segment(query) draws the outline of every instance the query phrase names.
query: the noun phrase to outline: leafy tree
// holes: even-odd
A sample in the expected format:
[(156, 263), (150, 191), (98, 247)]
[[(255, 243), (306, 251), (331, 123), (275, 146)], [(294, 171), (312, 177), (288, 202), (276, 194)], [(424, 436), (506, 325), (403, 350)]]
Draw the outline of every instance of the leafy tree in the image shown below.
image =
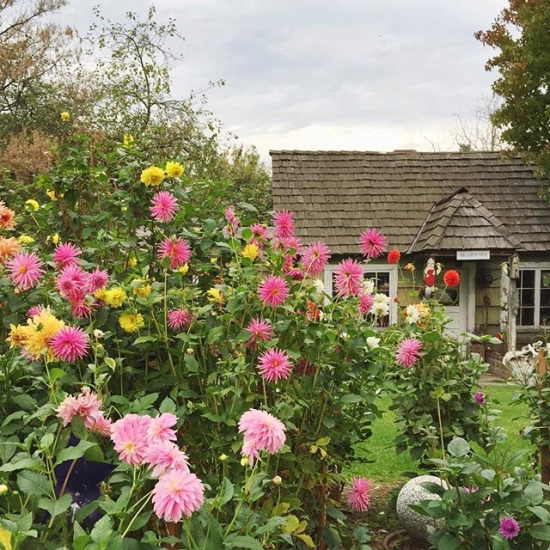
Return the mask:
[[(93, 9), (97, 20), (88, 33), (61, 59), (57, 42), (50, 53), (44, 41), (44, 55), (56, 60), (55, 70), (36, 76), (34, 81), (18, 83), (26, 89), (26, 100), (19, 105), (25, 106), (27, 115), (20, 120), (15, 112), (7, 110), (4, 121), (6, 141), (0, 147), (0, 163), (10, 171), (6, 180), (22, 178), (29, 184), (38, 173), (48, 169), (53, 159), (49, 157), (31, 167), (20, 159), (36, 158), (35, 150), (42, 148), (49, 139), (57, 152), (61, 151), (71, 132), (87, 136), (92, 161), (98, 163), (98, 150), (112, 150), (113, 145), (122, 147), (125, 135), (131, 135), (144, 160), (150, 163), (163, 163), (172, 158), (184, 163), (188, 175), (206, 182), (216, 180), (224, 190), (212, 205), (216, 211), (242, 201), (256, 204), (262, 214), (270, 209), (269, 173), (255, 150), (232, 146), (222, 131), (222, 124), (206, 108), (205, 92), (210, 87), (223, 85), (223, 81), (208, 84), (205, 90), (180, 98), (174, 96), (171, 83), (172, 64), (182, 56), (174, 53), (183, 38), (178, 34), (176, 22), (171, 18), (165, 23), (157, 23), (155, 10), (152, 6), (144, 17), (129, 11), (123, 23), (113, 22), (103, 17), (98, 8)], [(42, 4), (62, 6), (66, 0), (41, 0)], [(59, 115), (63, 111), (70, 113), (70, 121), (62, 121)], [(25, 49), (32, 38), (21, 37)], [(70, 69), (64, 71), (63, 60)]]
[(73, 31), (69, 28), (63, 28), (56, 24), (44, 22), (45, 17), (57, 11), (66, 4), (68, 0), (0, 0), (0, 134), (5, 140), (10, 136), (32, 125), (35, 130), (42, 128), (46, 131), (55, 131), (60, 112), (44, 112), (40, 107), (46, 103), (50, 103), (55, 94), (52, 88), (52, 82), (61, 66), (70, 56)]
[(515, 150), (523, 154), (527, 160), (533, 161), (540, 166), (542, 173), (550, 174), (550, 42), (548, 38), (550, 31), (550, 0), (509, 0), (509, 5), (502, 10), (495, 19), (490, 29), (476, 33), (475, 37), (484, 44), (496, 49), (499, 52), (486, 63), (486, 70), (498, 70), (499, 74), (492, 87), (495, 94), (501, 98), (502, 102), (492, 115), (492, 120), (496, 126), (502, 130), (502, 138)]

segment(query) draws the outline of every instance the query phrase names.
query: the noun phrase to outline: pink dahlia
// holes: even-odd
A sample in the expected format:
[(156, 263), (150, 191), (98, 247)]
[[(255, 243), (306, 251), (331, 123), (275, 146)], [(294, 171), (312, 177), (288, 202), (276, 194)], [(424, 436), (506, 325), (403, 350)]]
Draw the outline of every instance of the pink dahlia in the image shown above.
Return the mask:
[(261, 375), (266, 380), (276, 382), (280, 379), (287, 379), (290, 375), (292, 368), (292, 364), (289, 357), (286, 352), (273, 347), (260, 355), (257, 367)]
[(188, 309), (184, 308), (179, 308), (168, 312), (167, 317), (168, 326), (173, 330), (180, 330), (189, 327), (193, 320), (194, 316)]
[(108, 419), (101, 415), (95, 418), (93, 423), (90, 427), (91, 431), (98, 434), (106, 437), (110, 437), (112, 422)]
[(263, 319), (253, 319), (248, 325), (245, 330), (251, 334), (251, 336), (248, 342), (248, 345), (252, 345), (259, 341), (266, 341), (270, 340), (273, 336), (273, 327), (270, 322)]
[(265, 450), (272, 455), (279, 452), (284, 446), (286, 438), (285, 434), (286, 428), (282, 421), (265, 411), (250, 409), (241, 416), (238, 425), (238, 431), (244, 435), (242, 454), (248, 457), (252, 464), (255, 458), (259, 458), (259, 450)]
[(295, 225), (292, 212), (284, 210), (284, 211), (275, 212), (273, 215), (274, 231), (274, 236), (278, 238), (288, 238), (294, 236)]
[(369, 508), (370, 498), (369, 492), (371, 487), (371, 481), (362, 477), (352, 479), (351, 486), (347, 495), (347, 502), (351, 510), (363, 512)]
[(251, 241), (252, 241), (256, 244), (262, 243), (268, 240), (268, 235), (267, 228), (263, 225), (255, 223), (257, 224), (251, 224), (250, 228), (252, 235)]
[(512, 517), (504, 517), (500, 519), (500, 524), (498, 532), (504, 538), (508, 540), (515, 538), (519, 534), (520, 528), (518, 522)]
[(168, 522), (179, 522), (184, 515), (190, 517), (192, 513), (200, 509), (204, 501), (204, 486), (198, 477), (194, 474), (188, 471), (182, 470), (176, 470), (167, 473), (160, 478), (153, 490), (153, 496), (152, 500), (155, 513), (161, 519)]
[(148, 436), (148, 429), (151, 419), (149, 416), (142, 416), (135, 414), (128, 414), (111, 425), (111, 438), (114, 443), (114, 447), (122, 461), (133, 466), (144, 464), (147, 450), (150, 446), (151, 442)]
[(71, 421), (73, 417), (79, 414), (80, 404), (77, 397), (72, 396), (68, 395), (59, 406), (57, 409), (57, 416), (63, 420), (62, 425), (67, 426)]
[(358, 296), (361, 292), (363, 288), (363, 269), (360, 263), (352, 259), (345, 259), (338, 264), (335, 276), (335, 284), (338, 296), (347, 296), (349, 295)]
[(480, 405), (484, 405), (485, 403), (485, 396), (483, 392), (475, 392), (473, 396), (474, 399), (476, 403)]
[(175, 239), (167, 238), (159, 245), (158, 258), (161, 260), (166, 257), (170, 258), (171, 263), (170, 264), (171, 269), (176, 269), (182, 266), (188, 262), (191, 256), (191, 250), (189, 244), (184, 239), (180, 238)]
[(240, 223), (239, 219), (236, 215), (234, 210), (230, 207), (227, 207), (225, 211), (225, 215), (226, 219), (231, 226), (235, 229), (237, 229)]
[(365, 293), (360, 296), (359, 300), (359, 312), (363, 315), (370, 314), (374, 304), (374, 299), (373, 295)]
[(273, 307), (277, 307), (284, 303), (289, 293), (288, 285), (284, 279), (278, 276), (272, 275), (269, 276), (261, 282), (258, 288), (258, 294), (260, 298), (265, 304)]
[(35, 315), (39, 315), (44, 309), (44, 306), (40, 305), (36, 305), (29, 308), (27, 315), (29, 319), (32, 319)]
[(94, 271), (88, 274), (86, 285), (86, 292), (92, 294), (99, 290), (104, 289), (107, 285), (109, 280), (109, 276), (107, 270), (101, 270), (98, 266)]
[(81, 358), (86, 354), (89, 347), (89, 340), (88, 336), (81, 328), (72, 326), (63, 326), (51, 339), (49, 344), (55, 356), (59, 359), (63, 361), (73, 362)]
[(72, 396), (67, 396), (57, 409), (58, 416), (63, 420), (63, 426), (67, 426), (71, 421), (73, 417), (78, 415), (82, 418), (86, 428), (102, 435), (109, 435), (110, 429), (110, 421), (104, 418), (101, 408), (102, 403), (95, 392), (93, 392), (87, 387), (81, 388), (81, 394), (76, 397)]
[(420, 341), (414, 338), (408, 338), (401, 341), (397, 347), (396, 358), (398, 363), (404, 367), (408, 368), (417, 362), (420, 356), (420, 352), (422, 345)]
[(238, 228), (240, 224), (240, 221), (231, 207), (227, 207), (225, 211), (225, 216), (228, 223), (222, 230), (225, 237), (228, 238), (236, 234)]
[(75, 318), (82, 319), (91, 317), (94, 310), (93, 304), (87, 302), (83, 296), (81, 299), (74, 300), (73, 298), (71, 301), (71, 308), (72, 314)]
[(161, 442), (155, 442), (147, 448), (144, 459), (146, 463), (153, 467), (152, 477), (157, 478), (173, 470), (189, 472), (188, 459), (187, 455), (182, 451), (178, 447), (175, 443), (166, 440)]
[(79, 261), (78, 257), (82, 254), (81, 250), (71, 243), (60, 243), (56, 248), (53, 255), (53, 259), (56, 264), (58, 268), (62, 269), (69, 266), (73, 265), (77, 265)]
[(82, 299), (88, 282), (89, 275), (80, 266), (73, 264), (62, 269), (57, 278), (57, 286), (61, 294), (72, 300), (77, 301)]
[(38, 282), (43, 273), (43, 262), (33, 253), (26, 253), (17, 253), (9, 260), (5, 264), (9, 270), (9, 274), (8, 276), (19, 289), (24, 290), (34, 287)]
[(176, 197), (171, 193), (167, 191), (161, 191), (156, 193), (152, 199), (150, 209), (152, 217), (157, 221), (162, 222), (167, 222), (172, 220), (179, 208), (179, 206)]
[(171, 413), (163, 413), (152, 419), (151, 420), (148, 427), (148, 436), (151, 441), (159, 442), (168, 441), (174, 441), (177, 439), (176, 432), (171, 428), (177, 424), (177, 416)]
[(289, 261), (295, 258), (301, 251), (302, 245), (298, 237), (292, 236), (285, 238), (274, 238), (271, 243), (272, 249), (284, 255), (286, 260)]
[(360, 239), (360, 249), (367, 258), (373, 259), (378, 257), (385, 252), (387, 245), (387, 241), (384, 235), (379, 231), (375, 229), (368, 229), (361, 234)]
[(312, 276), (318, 275), (322, 273), (330, 258), (330, 251), (326, 244), (320, 242), (316, 242), (309, 245), (304, 251), (302, 255), (301, 261), (305, 272)]

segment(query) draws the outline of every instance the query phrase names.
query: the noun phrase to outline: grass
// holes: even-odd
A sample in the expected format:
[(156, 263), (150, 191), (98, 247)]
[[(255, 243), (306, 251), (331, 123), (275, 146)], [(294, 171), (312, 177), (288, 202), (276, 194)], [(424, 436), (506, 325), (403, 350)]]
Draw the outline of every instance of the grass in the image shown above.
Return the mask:
[[(383, 396), (378, 404), (383, 412), (382, 417), (376, 420), (373, 426), (373, 436), (367, 441), (356, 446), (357, 460), (350, 465), (346, 472), (349, 476), (366, 476), (375, 482), (394, 483), (408, 480), (411, 472), (419, 472), (418, 462), (409, 457), (409, 453), (397, 454), (394, 445), (394, 439), (397, 434), (394, 424), (395, 417), (393, 412), (388, 410), (390, 402), (389, 398)], [(496, 383), (483, 388), (489, 406), (495, 417), (491, 424), (495, 426), (502, 426), (508, 437), (507, 443), (515, 450), (528, 449), (530, 444), (525, 440), (521, 438), (520, 431), (528, 424), (525, 416), (528, 412), (527, 406), (520, 404), (511, 405), (510, 402), (517, 387), (506, 383)]]

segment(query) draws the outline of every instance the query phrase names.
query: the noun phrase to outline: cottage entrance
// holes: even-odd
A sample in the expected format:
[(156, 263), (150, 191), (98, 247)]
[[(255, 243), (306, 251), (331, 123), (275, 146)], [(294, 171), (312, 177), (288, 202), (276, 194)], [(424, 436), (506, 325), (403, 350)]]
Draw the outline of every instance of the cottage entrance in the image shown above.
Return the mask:
[(446, 305), (447, 315), (451, 318), (451, 322), (447, 325), (446, 330), (447, 333), (460, 339), (464, 333), (468, 330), (470, 307), (469, 303), (470, 299), (469, 291), (470, 283), (469, 279), (470, 271), (467, 267), (463, 267), (457, 270), (460, 276), (460, 285), (454, 289), (447, 289), (441, 298), (441, 302)]

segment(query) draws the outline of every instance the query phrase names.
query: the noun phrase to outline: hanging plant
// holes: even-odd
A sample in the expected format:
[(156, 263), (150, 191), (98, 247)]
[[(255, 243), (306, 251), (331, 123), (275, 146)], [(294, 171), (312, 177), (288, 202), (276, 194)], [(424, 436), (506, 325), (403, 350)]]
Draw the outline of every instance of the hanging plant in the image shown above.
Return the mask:
[(479, 268), (476, 273), (476, 283), (478, 287), (483, 288), (487, 288), (491, 286), (494, 280), (493, 272), (488, 268)]

